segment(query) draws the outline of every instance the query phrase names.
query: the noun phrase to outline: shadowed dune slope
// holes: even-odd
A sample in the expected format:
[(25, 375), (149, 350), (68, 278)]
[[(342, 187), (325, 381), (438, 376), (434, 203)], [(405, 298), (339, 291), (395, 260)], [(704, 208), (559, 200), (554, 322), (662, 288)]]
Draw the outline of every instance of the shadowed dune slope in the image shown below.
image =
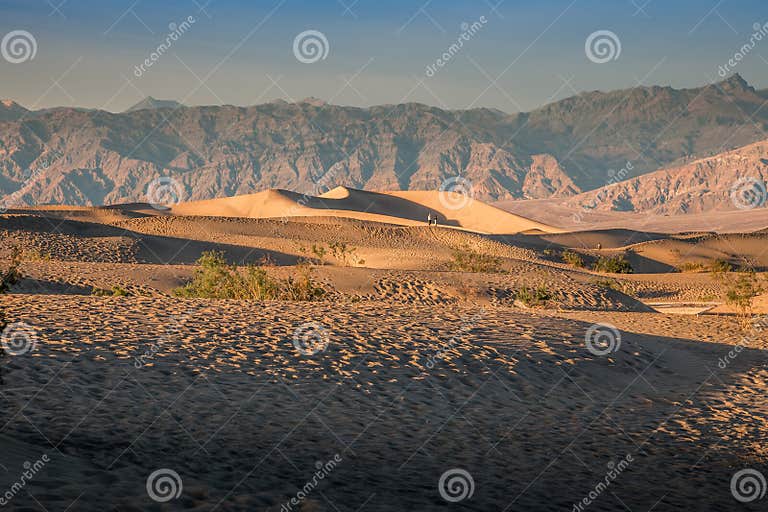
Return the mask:
[(283, 190), (269, 190), (254, 194), (176, 204), (171, 210), (173, 215), (263, 218), (281, 218), (315, 216), (332, 216), (409, 226), (425, 224), (428, 214), (438, 215), (439, 224), (482, 233), (507, 234), (526, 232), (561, 232), (557, 228), (522, 217), (452, 192), (445, 192), (441, 201), (441, 193), (429, 191), (389, 192), (370, 192), (342, 187), (338, 187), (320, 196), (311, 196)]

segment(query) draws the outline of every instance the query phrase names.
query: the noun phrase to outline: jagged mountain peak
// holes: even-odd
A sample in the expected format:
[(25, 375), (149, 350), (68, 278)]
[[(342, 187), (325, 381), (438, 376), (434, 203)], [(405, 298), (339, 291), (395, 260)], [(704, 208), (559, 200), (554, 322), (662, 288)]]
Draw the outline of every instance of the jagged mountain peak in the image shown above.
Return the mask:
[(755, 90), (739, 73), (735, 73), (729, 77), (718, 83), (718, 84), (722, 89), (730, 91), (747, 91), (754, 92)]
[(163, 100), (157, 99), (151, 96), (147, 96), (139, 102), (124, 111), (127, 113), (143, 110), (150, 110), (164, 108), (176, 108), (183, 107), (184, 105), (174, 100)]

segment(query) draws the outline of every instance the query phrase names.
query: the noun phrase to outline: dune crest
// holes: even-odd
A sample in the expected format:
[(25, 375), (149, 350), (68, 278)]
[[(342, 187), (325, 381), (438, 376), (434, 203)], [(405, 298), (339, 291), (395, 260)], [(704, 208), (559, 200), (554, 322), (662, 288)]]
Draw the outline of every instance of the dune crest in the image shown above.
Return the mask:
[(170, 208), (172, 215), (259, 218), (282, 218), (316, 216), (338, 217), (408, 226), (425, 225), (429, 215), (437, 216), (439, 225), (488, 234), (509, 234), (525, 232), (557, 233), (563, 230), (500, 209), (477, 200), (454, 192), (418, 191), (371, 192), (340, 186), (318, 196), (305, 195), (280, 189), (272, 189), (253, 194), (181, 203)]

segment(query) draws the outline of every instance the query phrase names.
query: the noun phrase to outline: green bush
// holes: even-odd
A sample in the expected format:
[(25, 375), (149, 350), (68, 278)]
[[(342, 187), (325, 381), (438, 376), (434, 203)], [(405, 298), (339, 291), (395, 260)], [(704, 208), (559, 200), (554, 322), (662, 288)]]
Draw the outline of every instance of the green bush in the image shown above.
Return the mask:
[(285, 300), (298, 301), (309, 301), (320, 300), (325, 296), (326, 292), (323, 288), (315, 284), (312, 279), (310, 266), (300, 265), (296, 267), (296, 276), (290, 276), (285, 280), (281, 282), (282, 289), (279, 295)]
[(711, 263), (710, 268), (711, 272), (716, 273), (725, 273), (733, 271), (734, 267), (727, 261), (723, 259), (716, 259)]
[(451, 270), (457, 271), (479, 273), (503, 273), (504, 271), (501, 265), (502, 259), (486, 254), (480, 253), (467, 249), (453, 251), (452, 260), (449, 265)]
[(310, 267), (306, 265), (297, 265), (297, 275), (283, 280), (272, 279), (262, 267), (248, 264), (241, 270), (236, 265), (227, 263), (222, 252), (208, 251), (203, 253), (197, 261), (200, 268), (196, 270), (193, 279), (185, 285), (174, 290), (174, 294), (180, 297), (191, 298), (233, 299), (250, 300), (282, 300), (305, 301), (318, 300), (326, 294), (325, 290), (313, 282)]
[(110, 290), (102, 289), (94, 289), (92, 292), (93, 295), (98, 296), (127, 296), (131, 294), (126, 289), (119, 285), (114, 285)]
[(585, 266), (584, 260), (580, 254), (574, 251), (570, 250), (564, 250), (561, 256), (563, 261), (568, 264), (581, 268)]
[(551, 299), (551, 295), (545, 286), (539, 286), (535, 288), (530, 288), (525, 286), (516, 291), (514, 298), (529, 307), (534, 307), (541, 306)]
[(633, 271), (630, 263), (624, 255), (618, 255), (614, 256), (602, 256), (594, 263), (593, 268), (594, 271), (608, 273), (632, 273)]
[(735, 306), (739, 314), (743, 318), (748, 318), (752, 316), (753, 312), (753, 299), (763, 291), (758, 281), (757, 275), (753, 272), (747, 272), (739, 275), (735, 280), (731, 279), (726, 281), (726, 303)]
[(701, 263), (693, 262), (685, 262), (677, 267), (680, 272), (698, 272), (704, 270), (705, 266)]

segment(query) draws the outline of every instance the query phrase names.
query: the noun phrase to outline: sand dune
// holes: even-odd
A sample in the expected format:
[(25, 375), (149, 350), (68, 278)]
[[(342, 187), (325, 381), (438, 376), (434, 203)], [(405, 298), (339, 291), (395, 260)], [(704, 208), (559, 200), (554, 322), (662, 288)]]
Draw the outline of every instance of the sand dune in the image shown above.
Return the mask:
[[(668, 273), (683, 260), (752, 255), (759, 264), (768, 233), (741, 235), (668, 235), (622, 229), (562, 233), (475, 201), (456, 211), (445, 209), (436, 193), (371, 193), (339, 188), (316, 198), (280, 191), (179, 205), (170, 211), (137, 204), (90, 208), (18, 209), (0, 216), (0, 270), (16, 249), (22, 251), (21, 280), (0, 301), (7, 320), (34, 326), (37, 345), (31, 353), (0, 359), (0, 439), (2, 488), (12, 488), (15, 470), (49, 452), (52, 461), (13, 499), (14, 510), (37, 510), (39, 501), (49, 510), (171, 510), (276, 511), (301, 489), (317, 463), (339, 454), (344, 462), (295, 512), (351, 510), (446, 510), (435, 485), (447, 468), (463, 468), (475, 478), (476, 490), (465, 510), (571, 510), (617, 460), (632, 454), (632, 467), (591, 510), (730, 510), (734, 502), (727, 482), (737, 467), (768, 469), (766, 452), (765, 334), (749, 334), (725, 303), (726, 285), (710, 273)], [(327, 293), (317, 302), (180, 298), (172, 294), (198, 271), (197, 257), (214, 249), (234, 263), (272, 261), (261, 268), (273, 279), (288, 280), (304, 267)], [(162, 467), (175, 470), (183, 482), (182, 496), (166, 507), (153, 502), (146, 492), (147, 477)], [(588, 269), (594, 258), (626, 252), (637, 274), (602, 274)], [(296, 332), (309, 326), (328, 340), (328, 347), (310, 356), (296, 351)], [(613, 352), (599, 356), (588, 348), (589, 334), (606, 322), (601, 332), (616, 341)], [(478, 254), (497, 262), (498, 269), (456, 268), (457, 255)], [(313, 250), (334, 243), (355, 249), (351, 260)], [(584, 268), (564, 263), (565, 248), (584, 255)], [(426, 226), (420, 217), (430, 210), (441, 215), (442, 226)], [(755, 312), (768, 312), (768, 295), (756, 299)], [(698, 317), (672, 313), (697, 313), (703, 303), (716, 309)]]
[(436, 215), (440, 225), (491, 234), (508, 234), (533, 231), (551, 233), (561, 231), (555, 227), (513, 214), (454, 192), (417, 191), (399, 192), (371, 192), (342, 187), (338, 187), (320, 196), (310, 196), (284, 190), (268, 190), (255, 194), (183, 203), (173, 206), (170, 212), (175, 215), (262, 218), (285, 218), (315, 216), (332, 216), (409, 226), (425, 225), (429, 214)]

